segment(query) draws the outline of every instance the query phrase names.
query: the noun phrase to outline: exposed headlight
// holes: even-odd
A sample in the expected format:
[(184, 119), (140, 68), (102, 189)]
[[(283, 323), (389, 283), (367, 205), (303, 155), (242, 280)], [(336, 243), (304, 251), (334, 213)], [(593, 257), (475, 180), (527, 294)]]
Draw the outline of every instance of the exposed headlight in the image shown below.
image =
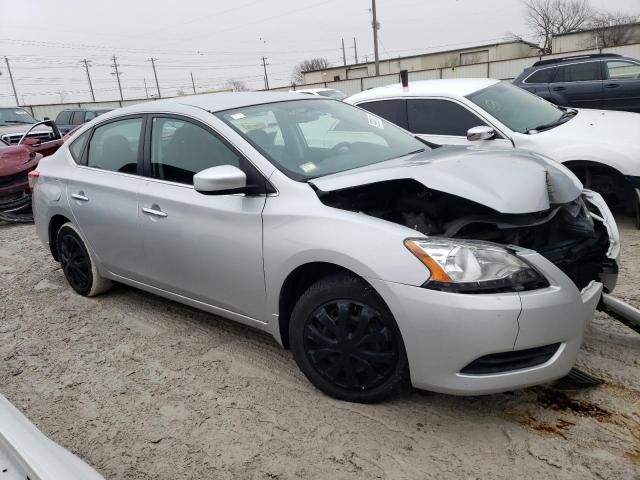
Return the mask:
[(405, 246), (429, 269), (431, 276), (423, 286), (430, 289), (466, 293), (491, 293), (509, 291), (520, 291), (549, 286), (544, 277), (525, 261), (504, 248), (489, 242), (438, 238), (429, 238), (425, 239), (405, 239)]

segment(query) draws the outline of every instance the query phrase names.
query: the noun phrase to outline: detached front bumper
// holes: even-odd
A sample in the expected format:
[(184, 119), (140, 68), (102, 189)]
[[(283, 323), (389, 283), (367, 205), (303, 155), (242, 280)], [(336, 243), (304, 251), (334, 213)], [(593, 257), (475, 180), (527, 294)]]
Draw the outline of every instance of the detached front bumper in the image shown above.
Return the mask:
[[(451, 394), (466, 395), (488, 394), (522, 388), (555, 380), (566, 375), (574, 364), (582, 341), (584, 328), (592, 318), (602, 292), (602, 284), (594, 282), (580, 292), (569, 278), (545, 258), (533, 251), (522, 251), (518, 253), (525, 258), (547, 277), (551, 286), (543, 289), (518, 293), (492, 294), (466, 294), (448, 293), (412, 286), (375, 280), (369, 280), (381, 294), (394, 315), (402, 334), (409, 361), (412, 385), (417, 388)], [(487, 374), (469, 373), (479, 368), (468, 368), (492, 364), (499, 370)], [(514, 358), (521, 360), (526, 356), (529, 360), (522, 369)], [(537, 358), (542, 358), (542, 363), (530, 364)]]
[(13, 176), (16, 178), (0, 177), (0, 212), (10, 213), (19, 212), (27, 208), (31, 205), (31, 195), (28, 190), (28, 182), (26, 174)]

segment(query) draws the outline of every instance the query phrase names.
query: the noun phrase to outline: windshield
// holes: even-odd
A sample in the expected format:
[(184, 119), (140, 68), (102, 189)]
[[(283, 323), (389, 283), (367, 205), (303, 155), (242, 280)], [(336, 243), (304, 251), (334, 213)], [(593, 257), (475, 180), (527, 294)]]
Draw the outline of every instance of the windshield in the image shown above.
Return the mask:
[(293, 179), (302, 181), (317, 177), (378, 163), (413, 153), (424, 151), (427, 147), (411, 135), (392, 124), (363, 110), (334, 100), (306, 100), (288, 101), (247, 107), (221, 112), (216, 115), (257, 148), (281, 170)]
[(347, 95), (341, 91), (332, 89), (328, 90), (320, 90), (317, 92), (319, 96), (323, 96), (326, 97), (340, 100), (345, 99)]
[(0, 109), (0, 124), (32, 124), (37, 122), (27, 111), (17, 108), (12, 108), (10, 109)]
[(540, 126), (550, 126), (563, 119), (563, 111), (551, 103), (518, 87), (504, 83), (498, 83), (465, 97), (479, 106), (512, 130), (521, 133), (526, 133), (530, 130)]

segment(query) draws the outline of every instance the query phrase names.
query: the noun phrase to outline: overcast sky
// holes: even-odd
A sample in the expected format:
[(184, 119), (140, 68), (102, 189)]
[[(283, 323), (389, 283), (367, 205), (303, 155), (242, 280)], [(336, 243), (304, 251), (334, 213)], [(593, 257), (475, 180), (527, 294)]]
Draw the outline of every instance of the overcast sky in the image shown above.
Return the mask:
[[(9, 58), (18, 94), (26, 104), (91, 100), (86, 75), (80, 59), (91, 60), (90, 70), (97, 101), (119, 99), (117, 85), (110, 65), (115, 54), (122, 72), (121, 80), (125, 99), (145, 98), (145, 79), (150, 93), (156, 93), (150, 57), (157, 58), (156, 66), (163, 95), (172, 96), (179, 90), (192, 91), (190, 72), (194, 75), (197, 91), (221, 88), (228, 79), (244, 80), (249, 87), (263, 87), (262, 55), (267, 57), (269, 82), (271, 87), (288, 85), (294, 64), (306, 58), (324, 56), (333, 64), (342, 64), (341, 38), (345, 39), (347, 62), (354, 62), (353, 36), (357, 39), (359, 61), (373, 58), (370, 0), (65, 0), (0, 0), (0, 55)], [(380, 29), (380, 57), (384, 58), (503, 41), (510, 33), (532, 39), (524, 21), (524, 9), (520, 0), (377, 0)], [(592, 0), (592, 6), (602, 9), (632, 11), (640, 9), (639, 0)], [(6, 67), (3, 60), (0, 66), (0, 105), (15, 105)]]

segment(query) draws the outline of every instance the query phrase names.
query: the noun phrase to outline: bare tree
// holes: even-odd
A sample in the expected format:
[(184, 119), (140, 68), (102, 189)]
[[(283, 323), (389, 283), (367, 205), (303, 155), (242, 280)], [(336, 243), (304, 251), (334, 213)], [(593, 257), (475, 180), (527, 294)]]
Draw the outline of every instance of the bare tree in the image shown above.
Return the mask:
[(596, 48), (603, 48), (617, 46), (627, 44), (632, 38), (635, 25), (640, 19), (640, 15), (636, 14), (629, 14), (621, 12), (596, 12), (589, 23), (588, 28), (593, 29), (596, 42)]
[(527, 10), (526, 17), (526, 22), (536, 35), (538, 35), (543, 43), (542, 49), (543, 53), (551, 53), (552, 47), (552, 38), (554, 35), (573, 32), (579, 30), (585, 26), (592, 16), (593, 11), (588, 0), (523, 0)]
[(248, 91), (249, 89), (246, 85), (244, 81), (240, 80), (228, 80), (226, 83), (227, 88), (231, 89), (235, 92), (239, 92)]
[(329, 66), (329, 61), (325, 58), (319, 57), (305, 60), (296, 65), (294, 68), (292, 76), (292, 80), (294, 84), (299, 84), (303, 83), (304, 79), (303, 73), (305, 72), (324, 69)]

